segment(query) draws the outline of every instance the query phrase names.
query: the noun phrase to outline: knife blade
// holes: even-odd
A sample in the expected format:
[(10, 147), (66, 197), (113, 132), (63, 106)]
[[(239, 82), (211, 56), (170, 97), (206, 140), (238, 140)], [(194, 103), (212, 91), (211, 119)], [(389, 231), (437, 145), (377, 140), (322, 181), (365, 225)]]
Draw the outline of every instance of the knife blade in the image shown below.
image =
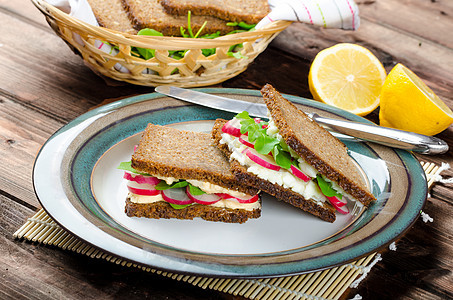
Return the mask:
[[(319, 124), (326, 128), (327, 130), (354, 137), (362, 140), (376, 143), (391, 147), (417, 152), (423, 154), (435, 155), (447, 152), (449, 148), (448, 144), (444, 141), (438, 138), (396, 129), (378, 126), (378, 125), (334, 119), (321, 116), (315, 113), (305, 113), (311, 118)], [(251, 116), (267, 118), (267, 106), (263, 103), (256, 103), (213, 95), (192, 90), (171, 86), (157, 86), (154, 91), (162, 94), (192, 103), (215, 109), (232, 112), (239, 113), (243, 111), (248, 111)]]

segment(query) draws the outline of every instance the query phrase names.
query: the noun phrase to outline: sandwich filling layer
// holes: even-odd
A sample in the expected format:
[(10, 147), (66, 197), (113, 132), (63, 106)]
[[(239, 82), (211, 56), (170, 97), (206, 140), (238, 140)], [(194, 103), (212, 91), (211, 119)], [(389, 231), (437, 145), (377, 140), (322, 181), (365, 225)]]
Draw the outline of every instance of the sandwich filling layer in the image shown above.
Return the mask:
[(196, 180), (181, 180), (170, 177), (154, 176), (147, 174), (139, 173), (130, 166), (130, 162), (126, 162), (121, 164), (119, 168), (125, 170), (124, 177), (127, 181), (128, 192), (128, 197), (131, 203), (140, 204), (151, 204), (159, 202), (167, 202), (175, 209), (183, 209), (191, 205), (198, 204), (213, 207), (229, 209), (237, 209), (251, 211), (261, 209), (261, 205), (258, 195), (251, 196), (244, 193), (232, 190), (207, 182)]
[[(241, 204), (236, 201), (224, 199), (222, 199), (217, 202), (209, 205), (211, 207), (215, 207), (233, 209), (238, 209), (250, 211), (262, 208), (259, 201), (252, 203), (245, 203)], [(128, 195), (129, 198), (132, 203), (141, 204), (150, 204), (158, 202), (165, 201), (161, 194), (154, 196), (148, 196), (140, 195), (129, 192)]]
[(329, 202), (340, 211), (335, 204), (339, 204), (341, 208), (346, 203), (346, 199), (341, 199), (346, 195), (352, 200), (339, 185), (321, 175), (314, 167), (309, 164), (290, 148), (286, 144), (273, 120), (269, 116), (269, 122), (265, 122), (260, 119), (251, 119), (247, 112), (243, 112), (231, 120), (226, 123), (222, 129), (220, 144), (226, 144), (231, 153), (230, 159), (234, 159), (247, 169), (247, 172), (251, 173), (262, 179), (291, 190), (299, 194), (304, 198), (322, 206), (327, 202)]

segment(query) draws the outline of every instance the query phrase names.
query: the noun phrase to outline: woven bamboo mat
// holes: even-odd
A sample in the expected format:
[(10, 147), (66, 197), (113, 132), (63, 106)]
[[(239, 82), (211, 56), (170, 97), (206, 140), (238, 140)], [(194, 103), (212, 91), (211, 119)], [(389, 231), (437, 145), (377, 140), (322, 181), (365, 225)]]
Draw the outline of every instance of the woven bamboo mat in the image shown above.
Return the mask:
[[(211, 289), (251, 299), (273, 300), (278, 299), (284, 300), (297, 299), (315, 299), (319, 300), (330, 299), (339, 299), (348, 288), (352, 285), (356, 286), (380, 259), (380, 255), (375, 253), (356, 261), (334, 268), (316, 272), (293, 276), (261, 279), (236, 279), (214, 278), (185, 275), (161, 271), (145, 266), (138, 265), (108, 254), (82, 241), (59, 226), (42, 208), (33, 217), (29, 218), (23, 226), (12, 235), (16, 238), (58, 247), (64, 250), (68, 250), (94, 258), (103, 259), (119, 265), (138, 268), (148, 272), (155, 273), (179, 281), (185, 282), (204, 289)], [(440, 167), (432, 163), (420, 162), (427, 176), (429, 189), (441, 171)]]

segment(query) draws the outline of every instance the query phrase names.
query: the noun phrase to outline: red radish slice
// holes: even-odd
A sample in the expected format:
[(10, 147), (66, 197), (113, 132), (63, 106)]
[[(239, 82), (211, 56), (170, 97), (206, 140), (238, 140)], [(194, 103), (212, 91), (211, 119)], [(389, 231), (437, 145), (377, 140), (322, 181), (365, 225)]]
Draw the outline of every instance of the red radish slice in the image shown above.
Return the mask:
[(238, 141), (248, 147), (253, 148), (254, 148), (254, 143), (249, 142), (248, 140), (248, 136), (246, 135), (241, 135), (238, 140), (240, 140)]
[(193, 203), (193, 200), (189, 198), (189, 197), (186, 193), (186, 192), (185, 188), (172, 188), (165, 190), (161, 191), (162, 196), (164, 200), (170, 203), (178, 205), (185, 205)]
[(307, 182), (311, 180), (311, 178), (305, 174), (298, 168), (293, 165), (291, 165), (290, 170), (291, 173), (295, 176), (299, 178), (305, 182)]
[(277, 165), (275, 161), (272, 156), (268, 155), (263, 155), (259, 153), (255, 150), (251, 148), (246, 148), (243, 152), (246, 156), (250, 158), (251, 160), (259, 165), (271, 170), (278, 171), (282, 168), (281, 167)]
[(257, 118), (254, 118), (255, 123), (259, 123), (258, 124), (261, 122), (261, 118), (255, 117)]
[(248, 195), (244, 197), (235, 197), (229, 194), (223, 193), (218, 193), (217, 195), (221, 197), (223, 199), (229, 200), (230, 199), (235, 200), (242, 204), (253, 203), (259, 200), (259, 195), (257, 194), (253, 196)]
[(146, 184), (157, 185), (161, 180), (157, 178), (152, 176), (140, 175), (136, 174), (132, 175), (132, 174), (128, 172), (124, 172), (124, 174), (123, 178), (128, 180), (136, 182), (140, 184)]
[(194, 195), (190, 193), (190, 190), (188, 185), (186, 188), (186, 193), (189, 198), (194, 202), (199, 203), (197, 204), (208, 205), (213, 204), (221, 200), (221, 199), (222, 198), (215, 194), (210, 194)]
[(241, 136), (240, 127), (241, 129), (240, 121), (237, 119), (232, 119), (225, 123), (221, 130), (222, 130), (222, 132), (229, 134), (236, 137), (240, 137)]
[(339, 199), (339, 198), (335, 196), (331, 197), (326, 196), (332, 204), (333, 205), (337, 207), (341, 207), (345, 205), (346, 205), (346, 201), (342, 200), (344, 199)]
[(140, 184), (132, 181), (128, 181), (127, 185), (128, 189), (130, 192), (138, 195), (149, 196), (155, 196), (160, 194), (160, 191), (155, 189), (155, 185), (147, 184)]
[(136, 150), (138, 147), (138, 145), (134, 145), (134, 152), (136, 152)]
[(344, 205), (347, 204), (335, 196), (331, 197), (326, 196), (330, 203), (335, 207), (337, 211), (343, 214), (347, 214), (349, 213), (349, 209)]

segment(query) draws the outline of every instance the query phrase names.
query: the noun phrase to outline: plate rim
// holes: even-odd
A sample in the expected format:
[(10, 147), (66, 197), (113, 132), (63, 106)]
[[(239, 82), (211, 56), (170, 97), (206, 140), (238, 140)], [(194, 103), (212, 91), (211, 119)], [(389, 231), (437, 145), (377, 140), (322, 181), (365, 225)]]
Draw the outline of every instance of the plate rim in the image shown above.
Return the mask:
[[(88, 244), (105, 252), (128, 261), (133, 261), (133, 259), (119, 256), (118, 254), (91, 243), (84, 238), (76, 234), (64, 225), (51, 214), (46, 207), (43, 200), (39, 197), (36, 185), (35, 178), (36, 164), (42, 152), (50, 141), (57, 136), (61, 134), (66, 130), (94, 116), (119, 109), (125, 106), (159, 98), (168, 98), (167, 96), (157, 93), (148, 93), (119, 100), (112, 103), (101, 106), (85, 113), (62, 127), (53, 134), (43, 145), (40, 149), (35, 159), (32, 175), (33, 179), (33, 187), (38, 200), (43, 208), (52, 218), (58, 224), (63, 228), (76, 236)], [(272, 277), (286, 275), (292, 275), (312, 272), (334, 267), (360, 258), (368, 255), (374, 251), (378, 251), (393, 241), (388, 241), (371, 250), (366, 251), (360, 255), (349, 258), (344, 261), (340, 261), (334, 264), (317, 268), (312, 268), (306, 270), (281, 274), (208, 274), (208, 276), (223, 277), (246, 278), (257, 278)], [(371, 121), (334, 107), (326, 107), (327, 105), (301, 97), (283, 94), (284, 97), (297, 103), (307, 104), (303, 102), (309, 101), (309, 105), (326, 111), (348, 119), (361, 122), (372, 123)], [(220, 94), (229, 94), (257, 96), (261, 96), (258, 90), (221, 88), (197, 88), (196, 90), (207, 93)], [(423, 172), (416, 157), (411, 153), (404, 150), (397, 149), (393, 149), (403, 162), (402, 156), (417, 163)], [(396, 239), (405, 233), (418, 218), (419, 213), (409, 220), (408, 225), (393, 238)], [(188, 274), (203, 275), (203, 273), (175, 270), (171, 268), (166, 270), (184, 274)], [(426, 194), (421, 204), (422, 208), (426, 202)], [(166, 268), (159, 267), (157, 268), (164, 270)], [(147, 265), (151, 267), (156, 267), (149, 264)], [(427, 194), (427, 186), (425, 189)]]

